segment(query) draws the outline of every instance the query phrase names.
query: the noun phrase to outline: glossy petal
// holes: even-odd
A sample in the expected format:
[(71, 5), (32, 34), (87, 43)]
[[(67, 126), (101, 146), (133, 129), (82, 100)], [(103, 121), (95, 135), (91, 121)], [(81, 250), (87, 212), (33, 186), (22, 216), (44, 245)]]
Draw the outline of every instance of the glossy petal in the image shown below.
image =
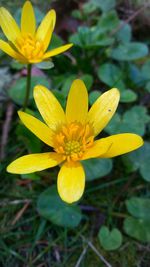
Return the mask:
[(82, 158), (82, 160), (84, 160), (92, 158), (96, 158), (100, 156), (101, 155), (102, 155), (108, 151), (111, 145), (112, 144), (105, 142), (107, 143), (103, 142), (103, 139), (101, 139), (96, 141), (95, 141), (92, 147), (86, 150)]
[(22, 62), (25, 62), (26, 60), (23, 56), (18, 53), (6, 42), (2, 40), (0, 40), (0, 49), (10, 56), (14, 58), (15, 59), (17, 59)]
[(30, 1), (26, 1), (24, 5), (23, 5), (21, 17), (21, 31), (24, 33), (31, 33), (29, 34), (34, 35), (36, 28), (36, 23), (34, 11), (32, 5)]
[(53, 30), (55, 26), (56, 19), (56, 15), (55, 10), (50, 10), (46, 15), (42, 21), (40, 25), (37, 30), (36, 37), (38, 40), (43, 41), (44, 45), (44, 50), (46, 50), (50, 42)]
[(71, 86), (71, 89), (70, 89), (67, 101), (66, 112), (66, 117), (68, 122), (78, 121), (79, 122), (84, 123), (86, 119), (88, 111), (88, 97), (87, 90), (82, 80), (76, 79), (78, 80), (74, 80)]
[(95, 136), (99, 134), (108, 123), (112, 117), (115, 112), (118, 105), (119, 100), (120, 96), (118, 89), (114, 88), (113, 88), (100, 96), (94, 103), (89, 111), (88, 116), (88, 120), (93, 127)]
[(45, 124), (39, 120), (32, 116), (24, 112), (20, 111), (19, 110), (18, 114), (21, 120), (25, 126), (41, 140), (45, 143), (50, 146), (53, 146), (53, 143), (52, 139), (54, 134), (50, 128)]
[(0, 9), (0, 26), (1, 26), (4, 33), (9, 41), (13, 42), (15, 44), (18, 37), (20, 37), (20, 30), (16, 22), (9, 12), (4, 8), (2, 6)]
[(52, 94), (53, 93), (43, 86), (39, 85), (37, 85), (34, 89), (34, 98), (37, 106), (43, 118), (47, 124), (50, 128), (51, 129), (55, 131), (59, 125), (66, 122), (66, 120), (64, 112), (56, 97)]
[(57, 154), (58, 153), (51, 152), (47, 152), (49, 153), (43, 153), (26, 155), (19, 158), (14, 161), (7, 167), (7, 171), (11, 173), (22, 174), (26, 174), (35, 172), (43, 170), (49, 168), (53, 167), (61, 163), (63, 160), (62, 156)]
[(49, 51), (44, 54), (43, 59), (51, 58), (52, 57), (59, 54), (64, 52), (73, 46), (73, 44), (66, 44), (68, 45), (61, 46), (57, 48), (53, 49)]
[(138, 135), (129, 133), (126, 133), (122, 134), (112, 135), (112, 136), (101, 139), (101, 140), (103, 143), (104, 144), (108, 144), (110, 145), (108, 151), (99, 157), (104, 158), (110, 158), (127, 153), (132, 151), (138, 148), (143, 145), (143, 139)]
[(79, 162), (76, 162), (70, 163), (67, 162), (63, 164), (58, 175), (58, 183), (57, 181), (58, 190), (59, 194), (63, 201), (70, 203), (77, 201), (80, 199), (84, 191), (85, 185), (85, 175), (84, 170), (82, 166)]

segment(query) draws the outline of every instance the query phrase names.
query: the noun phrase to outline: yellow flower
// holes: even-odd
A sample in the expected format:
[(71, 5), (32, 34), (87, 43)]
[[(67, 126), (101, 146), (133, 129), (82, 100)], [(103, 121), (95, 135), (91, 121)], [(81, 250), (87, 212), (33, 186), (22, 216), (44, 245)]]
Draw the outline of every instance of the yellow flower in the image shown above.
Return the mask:
[(7, 42), (0, 40), (0, 49), (2, 50), (10, 56), (14, 58), (23, 63), (37, 63), (46, 60), (67, 50), (72, 46), (72, 44), (68, 44), (51, 50), (47, 52), (46, 51), (49, 45), (55, 25), (56, 19), (56, 14), (54, 10), (50, 10), (43, 19), (41, 23), (36, 30), (36, 23), (34, 11), (32, 5), (30, 1), (26, 1), (22, 9), (21, 20), (21, 27), (19, 27), (14, 19), (11, 15), (5, 8), (1, 7), (0, 10), (0, 24), (4, 33), (9, 41)]
[(88, 96), (86, 88), (84, 84), (81, 80), (75, 80), (71, 86), (66, 106), (66, 111), (65, 113), (58, 101), (52, 93), (51, 91), (41, 85), (37, 85), (34, 89), (34, 98), (37, 106), (45, 122), (45, 123), (42, 122), (30, 115), (21, 111), (18, 112), (20, 118), (26, 127), (45, 143), (53, 148), (53, 152), (34, 154), (24, 156), (17, 159), (10, 164), (7, 168), (8, 172), (20, 174), (25, 174), (43, 170), (57, 165), (62, 163), (58, 176), (58, 180), (57, 184), (60, 197), (66, 202), (71, 203), (79, 200), (83, 193), (85, 185), (85, 174), (81, 161), (91, 158), (111, 158), (134, 150), (143, 145), (143, 141), (141, 137), (135, 134), (130, 133), (118, 134), (114, 135), (94, 141), (94, 139), (108, 123), (114, 114), (118, 104), (120, 95), (118, 90), (114, 88), (101, 95), (92, 106), (88, 113)]

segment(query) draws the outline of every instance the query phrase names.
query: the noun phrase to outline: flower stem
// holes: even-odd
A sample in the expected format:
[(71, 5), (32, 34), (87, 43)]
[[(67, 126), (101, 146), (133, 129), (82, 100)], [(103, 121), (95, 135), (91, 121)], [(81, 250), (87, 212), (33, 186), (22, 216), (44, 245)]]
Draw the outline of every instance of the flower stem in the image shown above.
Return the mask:
[(25, 111), (27, 107), (29, 99), (31, 84), (31, 74), (32, 66), (33, 65), (29, 64), (27, 66), (27, 78), (26, 89), (26, 93), (24, 101), (22, 110)]

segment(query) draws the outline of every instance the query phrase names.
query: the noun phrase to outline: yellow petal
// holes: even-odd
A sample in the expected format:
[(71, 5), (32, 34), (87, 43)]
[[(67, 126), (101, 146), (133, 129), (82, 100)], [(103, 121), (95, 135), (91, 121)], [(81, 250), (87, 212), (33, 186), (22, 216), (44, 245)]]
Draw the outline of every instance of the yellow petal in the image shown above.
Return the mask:
[(52, 141), (54, 133), (52, 131), (48, 126), (39, 120), (32, 116), (24, 112), (20, 111), (19, 110), (18, 114), (21, 120), (25, 126), (41, 140), (45, 143), (50, 146), (53, 146), (53, 141)]
[(88, 120), (93, 127), (95, 136), (99, 134), (108, 123), (112, 117), (115, 112), (118, 105), (119, 100), (120, 96), (118, 89), (114, 88), (110, 90), (101, 95), (94, 103), (89, 111), (88, 116)]
[(22, 62), (25, 62), (25, 58), (14, 50), (8, 43), (2, 40), (0, 40), (0, 49), (13, 58), (18, 60)]
[(37, 106), (43, 118), (47, 124), (50, 128), (51, 129), (55, 131), (59, 125), (66, 122), (66, 120), (64, 112), (60, 104), (56, 98), (53, 94), (51, 94), (53, 93), (43, 86), (39, 85), (36, 85), (34, 89), (34, 98)]
[(59, 54), (64, 52), (73, 46), (73, 44), (68, 44), (63, 46), (62, 46), (51, 50), (44, 54), (43, 59), (51, 58), (52, 57)]
[(111, 145), (112, 144), (105, 142), (107, 143), (103, 142), (103, 139), (101, 139), (96, 141), (95, 141), (92, 147), (88, 149), (85, 152), (82, 158), (82, 160), (84, 160), (92, 158), (96, 158), (100, 156), (101, 155), (102, 155), (107, 152)]
[(55, 26), (56, 19), (56, 15), (55, 10), (50, 10), (46, 15), (42, 21), (40, 25), (37, 30), (36, 35), (37, 40), (39, 40), (43, 42), (44, 46), (44, 50), (46, 50), (50, 42), (53, 30)]
[(36, 23), (34, 11), (32, 5), (30, 1), (26, 1), (24, 5), (23, 5), (21, 17), (21, 29), (22, 33), (31, 33), (29, 34), (34, 35), (36, 28)]
[(19, 174), (26, 174), (35, 172), (39, 171), (56, 166), (57, 165), (63, 161), (63, 160), (62, 156), (57, 154), (58, 153), (51, 152), (47, 152), (49, 153), (43, 153), (26, 155), (19, 158), (12, 162), (7, 168), (7, 172)]
[(16, 22), (9, 12), (4, 8), (2, 6), (0, 9), (0, 26), (1, 26), (3, 31), (7, 38), (7, 39), (15, 44), (16, 41), (20, 36), (21, 35), (20, 30)]
[(78, 80), (74, 80), (71, 86), (71, 89), (70, 89), (67, 101), (66, 112), (66, 117), (68, 122), (79, 121), (77, 122), (85, 123), (88, 111), (88, 97), (87, 90), (82, 80), (76, 79)]
[(110, 144), (110, 146), (107, 152), (100, 156), (102, 158), (110, 158), (127, 153), (132, 151), (138, 148), (143, 145), (143, 139), (138, 135), (130, 133), (123, 133), (125, 134), (121, 134), (113, 135), (109, 137), (101, 139), (104, 144)]
[(69, 163), (67, 162), (63, 164), (58, 175), (58, 180), (57, 185), (59, 194), (63, 201), (70, 203), (77, 201), (80, 199), (84, 191), (85, 185), (85, 175), (84, 170), (81, 164), (82, 163), (77, 162)]

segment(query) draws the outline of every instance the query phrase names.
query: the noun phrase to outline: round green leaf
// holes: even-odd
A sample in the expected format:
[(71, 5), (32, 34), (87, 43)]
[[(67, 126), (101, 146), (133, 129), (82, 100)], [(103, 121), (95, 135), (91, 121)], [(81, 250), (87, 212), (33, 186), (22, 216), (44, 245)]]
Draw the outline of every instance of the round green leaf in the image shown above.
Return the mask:
[(60, 226), (73, 228), (77, 226), (80, 223), (82, 216), (81, 212), (78, 206), (73, 205), (69, 205), (62, 201), (58, 194), (56, 187), (57, 186), (52, 186), (49, 188), (40, 195), (37, 204), (38, 213), (46, 219), (57, 225), (61, 225)]
[(128, 103), (133, 102), (137, 100), (137, 94), (131, 90), (129, 89), (127, 89), (121, 92), (121, 97), (120, 101), (124, 103)]
[(150, 143), (146, 142), (145, 142), (143, 146), (139, 149), (133, 152), (126, 156), (135, 169), (139, 169), (142, 177), (143, 177), (143, 179), (150, 182)]
[(112, 231), (109, 230), (108, 227), (104, 226), (103, 225), (100, 229), (98, 236), (99, 240), (101, 244), (104, 249), (109, 251), (118, 249), (121, 246), (122, 242), (122, 235), (120, 231), (116, 228), (112, 229)]
[(53, 62), (49, 60), (50, 61), (44, 61), (36, 64), (37, 68), (42, 69), (50, 69), (54, 67), (54, 63)]
[(150, 117), (147, 113), (147, 109), (145, 107), (141, 106), (134, 106), (134, 107), (124, 113), (123, 116), (118, 115), (117, 112), (108, 125), (105, 129), (109, 134), (113, 134), (129, 132), (134, 133), (141, 135), (144, 135), (145, 131), (146, 123), (150, 121)]
[(123, 81), (122, 80), (123, 74), (119, 67), (114, 64), (108, 63), (106, 63), (102, 65), (98, 68), (98, 73), (97, 73), (100, 80), (111, 87), (118, 87), (120, 89), (125, 89), (125, 86)]
[(117, 60), (121, 60), (125, 61), (136, 60), (146, 56), (147, 54), (148, 56), (148, 47), (144, 43), (132, 42), (133, 43), (129, 43), (121, 44), (117, 47), (111, 50), (111, 52), (110, 57)]
[(106, 1), (102, 0), (93, 0), (93, 2), (97, 4), (97, 7), (100, 7), (103, 12), (107, 12), (111, 9), (115, 7), (116, 3), (116, 0), (104, 0)]
[(124, 219), (124, 229), (125, 233), (134, 238), (140, 241), (145, 242), (150, 242), (150, 221), (146, 221), (142, 219), (136, 219), (132, 217), (131, 217)]
[(132, 34), (132, 30), (130, 25), (126, 23), (124, 23), (124, 21), (119, 22), (121, 23), (121, 27), (119, 31), (116, 33), (116, 37), (119, 42), (125, 43), (129, 43), (131, 40)]
[(112, 160), (110, 159), (88, 159), (90, 160), (83, 161), (83, 165), (85, 169), (86, 177), (86, 178), (88, 181), (92, 181), (92, 180), (100, 178), (104, 176), (105, 176), (111, 172), (112, 168)]
[[(26, 92), (26, 77), (21, 77), (23, 78), (18, 79), (8, 91), (8, 93), (10, 97), (16, 104), (21, 105), (23, 104)], [(33, 98), (33, 88), (38, 84), (42, 84), (44, 86), (49, 87), (49, 83), (46, 79), (46, 78), (38, 76), (33, 76), (31, 79), (31, 83), (30, 98), (29, 96), (30, 102)]]
[(138, 218), (141, 218), (146, 220), (149, 219), (150, 221), (150, 199), (137, 197), (134, 197), (130, 198), (130, 199), (126, 201), (126, 206), (129, 213), (134, 216)]

